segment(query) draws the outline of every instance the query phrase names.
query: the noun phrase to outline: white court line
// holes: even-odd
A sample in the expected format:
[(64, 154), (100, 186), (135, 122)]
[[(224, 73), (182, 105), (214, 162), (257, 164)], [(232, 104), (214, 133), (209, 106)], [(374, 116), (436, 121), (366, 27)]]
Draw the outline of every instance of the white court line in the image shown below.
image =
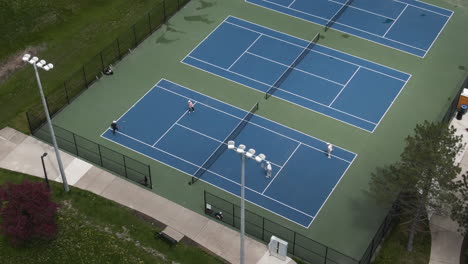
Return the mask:
[[(179, 126), (186, 129), (198, 134), (205, 137), (217, 142), (220, 143), (227, 145), (227, 144), (222, 141), (219, 140), (205, 134), (198, 131), (185, 126), (180, 124), (176, 124)], [(275, 165), (276, 166), (281, 167), (281, 166), (270, 161), (269, 161), (270, 163)]]
[(210, 139), (219, 143), (225, 143), (217, 139), (207, 135), (198, 131), (183, 125), (178, 123), (174, 123), (174, 124), (179, 126), (183, 128), (191, 131), (205, 137)]
[[(156, 147), (154, 147), (144, 142), (125, 134), (120, 132), (117, 132), (120, 134), (140, 143), (148, 146), (162, 152), (189, 164), (197, 167), (200, 169), (206, 169), (206, 171), (211, 173), (238, 185), (240, 186), (241, 184), (236, 182), (217, 173), (213, 171), (211, 171), (186, 160), (161, 149)], [(284, 203), (274, 199), (266, 195), (263, 195), (264, 196), (274, 201), (290, 208), (310, 217), (315, 217), (310, 215)], [(245, 188), (248, 189), (253, 192), (257, 193), (261, 195), (261, 193), (249, 187)], [(105, 130), (110, 130), (109, 128)]]
[[(394, 18), (385, 16), (385, 15), (377, 13), (364, 9), (350, 5), (349, 4), (348, 8), (356, 9), (357, 10), (367, 13), (377, 16), (389, 19), (394, 20)], [(344, 3), (343, 3), (331, 0), (327, 0), (330, 2), (331, 2), (342, 5), (343, 6), (346, 4)]]
[(345, 89), (349, 83), (354, 77), (361, 67), (358, 67), (350, 78), (347, 82), (342, 88), (332, 101), (329, 105), (329, 107), (332, 105), (342, 92)]
[[(288, 207), (298, 212), (308, 216), (312, 218), (307, 227), (283, 215), (277, 213), (261, 206), (255, 202), (249, 201), (253, 204), (265, 210), (273, 213), (281, 217), (297, 224), (303, 226), (307, 228), (311, 225), (314, 219), (314, 216), (309, 215), (295, 208), (278, 201), (268, 196), (264, 195), (263, 196), (271, 200)], [(168, 164), (167, 164), (147, 155), (114, 141), (103, 136), (105, 132), (110, 129), (107, 128), (101, 135), (104, 139), (111, 141), (116, 144), (120, 145), (126, 148), (145, 156), (162, 163), (166, 164), (166, 165), (192, 177), (194, 176), (187, 173)], [(162, 152), (175, 157), (197, 168), (200, 167), (178, 157), (156, 148), (154, 148)], [(232, 193), (225, 189), (224, 189), (205, 181), (205, 180), (201, 179), (202, 181), (211, 185), (219, 189), (237, 196), (237, 195)], [(161, 79), (174, 84), (184, 88), (193, 92), (199, 94), (198, 92), (191, 90), (183, 86), (176, 84), (165, 79)], [(313, 138), (313, 137), (304, 133), (291, 128), (290, 129), (306, 136)], [(258, 116), (259, 118), (264, 119), (277, 124), (283, 127), (286, 127), (278, 123), (262, 117)], [(357, 154), (344, 150), (347, 152), (355, 155), (351, 163), (347, 166), (349, 167), (354, 160)], [(209, 96), (205, 96), (219, 102), (222, 102), (218, 100)], [(229, 105), (240, 110), (245, 111), (245, 110), (239, 108), (234, 106)], [(260, 193), (252, 189), (251, 191), (258, 193)], [(168, 89), (162, 87), (158, 87), (166, 90)], [(156, 84), (151, 90), (157, 87)], [(149, 146), (147, 143), (141, 142), (142, 143)], [(186, 96), (179, 95), (186, 98)], [(228, 105), (230, 104), (225, 103), (224, 104)], [(343, 177), (344, 173), (343, 174), (341, 177)], [(320, 141), (322, 140), (316, 139)], [(161, 81), (157, 82), (160, 83)], [(239, 185), (238, 183), (235, 184)]]
[[(292, 141), (296, 143), (301, 144), (317, 151), (324, 153), (326, 153), (327, 152), (320, 149), (307, 144), (298, 140), (292, 138), (260, 125), (250, 121), (246, 122), (251, 125), (253, 125), (270, 132), (278, 135)], [(218, 142), (221, 143), (225, 144), (224, 142), (214, 138), (192, 129), (180, 124), (176, 124), (178, 125), (201, 135), (205, 136)], [(200, 104), (213, 109), (227, 115), (237, 119), (243, 121), (243, 119), (223, 111), (200, 102), (199, 104)], [(178, 93), (167, 89), (163, 87), (158, 85), (157, 87), (158, 87), (174, 94), (179, 96), (186, 97)], [(348, 163), (349, 163), (349, 161), (340, 157), (332, 155), (333, 156), (338, 159), (342, 160)], [(279, 167), (283, 167), (282, 166), (269, 161), (273, 164)]]
[[(219, 100), (210, 96), (200, 93), (184, 86), (173, 82), (169, 80), (163, 78), (160, 80), (162, 80), (166, 81), (183, 88), (187, 90), (198, 94), (202, 96), (206, 97), (223, 104), (242, 111), (245, 112), (249, 112), (243, 109), (227, 103)], [(286, 126), (277, 122), (255, 114), (256, 117), (263, 119), (269, 122), (274, 123), (289, 130), (291, 130), (301, 134), (309, 138), (311, 138), (321, 142), (325, 144), (326, 142), (322, 140), (297, 130)], [(269, 131), (271, 131), (276, 134), (281, 135), (292, 140), (307, 146), (314, 148), (303, 142), (291, 138), (272, 130)], [(356, 156), (357, 156), (357, 154), (353, 152), (347, 150), (343, 148), (336, 145), (334, 145), (334, 146), (339, 148), (348, 153), (350, 153)], [(175, 92), (171, 91), (166, 88), (159, 86), (159, 88), (164, 89), (178, 95), (183, 96)], [(251, 122), (251, 124), (256, 125), (265, 129), (269, 130), (269, 129), (266, 128)], [(217, 111), (230, 115), (229, 113), (224, 112), (220, 110)], [(343, 159), (342, 160), (349, 162), (351, 162), (347, 160)], [(212, 107), (210, 107), (216, 110), (218, 110), (216, 108)], [(237, 117), (235, 117), (239, 119), (241, 118)], [(202, 104), (201, 102), (198, 103)]]
[[(282, 134), (270, 129), (249, 121), (247, 121), (248, 124), (253, 125), (280, 136), (290, 140), (299, 144), (301, 144), (315, 150), (323, 153), (327, 153), (327, 152), (323, 150), (309, 145), (305, 143), (295, 139)], [(209, 106), (200, 102), (198, 103), (205, 106), (206, 106), (220, 112), (221, 113), (231, 116), (240, 120), (243, 121), (243, 119), (225, 112), (214, 107)], [(167, 89), (161, 86), (157, 86), (160, 88), (179, 96), (186, 97), (182, 95), (173, 91)], [(340, 157), (333, 155), (331, 156), (334, 157), (343, 161), (349, 163), (349, 161)], [(271, 163), (279, 167), (283, 167), (279, 165), (277, 165), (279, 164)], [(216, 141), (224, 143), (224, 141), (222, 141), (215, 139)], [(271, 122), (273, 122), (272, 120), (266, 119), (267, 120)], [(196, 132), (202, 135), (204, 133)], [(324, 142), (323, 140), (317, 139), (317, 140)], [(348, 152), (350, 151), (348, 151), (342, 148), (340, 148)], [(244, 112), (246, 110), (240, 109)], [(305, 135), (310, 137), (309, 135), (303, 134)], [(192, 130), (193, 129), (187, 128), (188, 129)], [(183, 126), (181, 125), (179, 124), (179, 126)], [(288, 127), (288, 129), (292, 129), (290, 128)], [(215, 100), (217, 99), (212, 98)]]
[[(308, 49), (312, 52), (318, 53), (347, 63), (352, 65), (359, 66), (366, 69), (395, 79), (400, 80), (403, 82), (405, 81), (394, 76), (383, 73), (374, 69), (369, 68), (362, 65), (357, 64), (331, 55), (329, 54), (314, 50)], [(228, 23), (243, 29), (267, 36), (271, 38), (304, 49), (304, 47), (294, 43), (286, 41), (287, 40), (280, 39), (267, 34), (259, 32), (258, 31), (241, 26), (228, 21), (224, 23)], [(319, 44), (315, 44), (322, 47), (323, 47), (327, 49), (333, 50), (346, 55), (349, 56), (374, 64), (405, 74), (407, 74), (407, 73), (376, 63), (368, 60), (351, 55), (338, 50), (333, 49)], [(310, 43), (310, 41), (291, 36), (297, 39), (306, 41)], [(189, 57), (196, 58), (189, 54), (185, 57)], [(279, 33), (283, 33), (281, 34), (288, 35), (281, 32), (277, 31)], [(217, 66), (220, 68), (224, 69), (224, 68)], [(274, 30), (267, 28), (268, 29), (274, 31)]]
[(445, 23), (444, 25), (439, 32), (436, 37), (433, 41), (424, 55), (423, 58), (425, 58), (425, 57), (430, 49), (431, 49), (433, 45), (439, 37), (442, 32), (447, 24), (448, 24), (449, 20), (452, 18), (453, 12), (452, 13)]
[[(222, 25), (225, 23), (227, 18), (229, 18), (229, 16), (227, 17), (219, 24), (200, 42), (188, 53), (185, 58), (181, 60), (183, 60), (187, 57), (195, 50), (206, 40)], [(157, 84), (156, 82), (155, 86)], [(158, 82), (159, 84), (159, 81)]]
[[(423, 10), (434, 13), (441, 16), (448, 17), (450, 16), (441, 13), (421, 7), (414, 5), (404, 2), (396, 0), (392, 0), (395, 2), (397, 2), (408, 5), (409, 6), (415, 7), (415, 8)], [(452, 12), (453, 15), (453, 11), (451, 10), (445, 9)], [(437, 7), (436, 5), (435, 7)], [(438, 8), (440, 8), (439, 6)], [(442, 7), (441, 9), (443, 9)]]
[(290, 155), (283, 165), (284, 166), (281, 166), (279, 170), (275, 175), (274, 177), (264, 189), (261, 194), (263, 195), (268, 188), (280, 173), (283, 168), (285, 167), (288, 162), (298, 149), (301, 145), (301, 143), (299, 143), (292, 153)]
[[(311, 14), (297, 9), (295, 9), (291, 7), (286, 7), (282, 5), (278, 4), (277, 3), (265, 0), (262, 0), (262, 1), (275, 5), (285, 8), (297, 11), (297, 12), (312, 16), (323, 20), (328, 21), (328, 19), (326, 18)], [(268, 7), (261, 6), (261, 7), (266, 8)], [(254, 3), (249, 3), (252, 4)], [(258, 4), (253, 4), (256, 5)], [(272, 8), (267, 8), (270, 9)], [(260, 6), (259, 4), (258, 6)]]
[(142, 144), (154, 149), (162, 152), (175, 158), (185, 162), (191, 165), (198, 167), (201, 167), (196, 164), (179, 157), (176, 155), (170, 153), (157, 147), (153, 146), (142, 141), (124, 133), (120, 132), (118, 133), (122, 135), (131, 139)]
[(263, 34), (260, 34), (249, 46), (229, 67), (226, 69), (230, 70), (230, 69), (244, 54), (257, 42), (260, 37), (262, 37)]
[[(379, 42), (374, 40), (345, 31), (334, 28), (329, 28), (336, 31), (341, 32), (345, 34), (350, 34), (356, 37), (376, 44), (384, 47), (393, 49), (398, 51), (422, 58), (425, 56), (421, 56), (405, 50), (388, 45)], [(267, 7), (257, 4), (249, 2), (249, 4), (255, 5), (259, 7), (268, 9), (271, 11), (275, 12), (297, 19), (301, 20), (321, 26), (325, 26), (322, 24), (303, 18), (276, 10), (269, 7)], [(300, 13), (301, 13), (324, 20), (323, 18), (315, 16), (315, 15), (303, 12), (298, 10), (293, 10)], [(349, 27), (348, 25), (339, 23), (335, 23), (335, 24), (339, 24), (345, 26), (345, 27)], [(424, 50), (427, 54), (428, 50)], [(388, 39), (389, 40), (395, 42), (394, 40)], [(377, 35), (378, 37), (382, 38), (381, 36)]]
[[(291, 101), (272, 95), (273, 96), (278, 99), (290, 104), (295, 105), (304, 109), (308, 111), (311, 111), (323, 116), (354, 127), (363, 131), (372, 133), (375, 131), (376, 127), (375, 127), (371, 130), (366, 129), (354, 124), (345, 121), (326, 114), (316, 110), (312, 109)], [(244, 84), (228, 78), (224, 76), (220, 75), (214, 73), (192, 65), (183, 61), (180, 61), (181, 63), (198, 70), (200, 70), (207, 73), (220, 78), (236, 83), (243, 87), (245, 87), (259, 93), (265, 94), (266, 93), (262, 91), (251, 87)], [(349, 115), (350, 114), (345, 113), (342, 111), (336, 110), (339, 112)], [(189, 57), (195, 59), (197, 58)], [(235, 74), (239, 75), (240, 74), (234, 73)], [(245, 78), (250, 79), (250, 78), (245, 77)], [(254, 81), (258, 82), (259, 81), (253, 80)], [(218, 66), (212, 65), (216, 67)]]
[[(280, 204), (292, 209), (296, 211), (312, 218), (308, 226), (299, 223), (285, 216), (264, 207), (260, 205), (255, 202), (248, 200), (253, 204), (267, 211), (277, 215), (285, 219), (307, 228), (311, 225), (315, 217), (301, 211), (295, 208), (283, 203), (276, 200), (268, 196), (264, 195), (263, 196)], [(101, 137), (116, 144), (135, 152), (154, 160), (183, 173), (192, 177), (194, 176), (190, 174), (159, 160), (147, 155), (127, 146), (105, 137), (104, 136), (105, 132), (109, 130), (109, 128), (105, 128), (107, 129), (101, 134)], [(160, 149), (152, 146), (146, 143), (120, 132), (117, 132), (129, 138), (156, 150), (180, 160), (197, 168), (201, 167), (181, 158), (177, 156)], [(226, 192), (230, 193), (235, 196), (238, 196), (218, 186), (212, 184), (201, 179), (202, 181), (215, 187)], [(166, 88), (161, 87), (155, 84), (145, 95), (157, 87), (166, 90)], [(278, 123), (262, 117), (257, 116), (261, 118), (285, 127), (285, 126)], [(143, 96), (130, 108), (132, 108), (140, 101), (145, 97)], [(299, 131), (289, 128), (302, 134), (309, 137), (314, 138)], [(207, 96), (205, 96), (217, 101), (222, 102), (214, 98)], [(350, 162), (346, 160), (342, 159), (350, 164), (347, 166), (350, 166), (352, 161)], [(246, 111), (237, 107), (229, 105), (233, 107), (244, 111)], [(161, 79), (158, 83), (162, 80), (170, 82), (170, 81), (165, 79)], [(259, 192), (251, 189), (251, 191), (261, 194)], [(351, 153), (357, 156), (357, 154), (350, 152), (345, 150), (346, 152)], [(186, 87), (176, 84), (177, 85), (187, 89)], [(199, 92), (194, 91), (195, 93), (200, 94)], [(180, 95), (185, 98), (189, 98), (188, 97)], [(207, 170), (214, 174), (214, 172)], [(224, 104), (228, 105), (230, 104), (225, 103)], [(127, 113), (130, 109), (125, 112)]]
[(288, 6), (288, 8), (294, 4), (296, 0), (293, 0)]
[[(378, 126), (385, 116), (392, 106), (393, 104), (396, 100), (407, 84), (410, 79), (408, 79), (398, 93), (390, 104), (387, 109), (378, 122), (376, 127)], [(411, 75), (410, 78), (412, 77)]]
[[(175, 122), (175, 123), (172, 124), (172, 126), (170, 126), (160, 138), (153, 144), (151, 145), (154, 146), (173, 128), (176, 123), (177, 125), (177, 122), (185, 116), (188, 111), (189, 110), (185, 111), (184, 112)], [(196, 105), (196, 104), (197, 103), (193, 104)]]
[[(344, 171), (339, 179), (333, 187), (331, 191), (329, 193), (327, 197), (317, 212), (316, 215), (318, 215), (321, 210), (331, 196), (342, 179), (343, 177), (351, 166), (348, 166), (345, 171)], [(354, 161), (357, 156), (355, 156), (352, 162), (354, 162)], [(310, 224), (309, 225), (310, 227)]]
[[(312, 218), (308, 226), (306, 226), (276, 212), (266, 208), (250, 200), (246, 199), (254, 205), (276, 215), (306, 228), (310, 226), (314, 218), (314, 217), (307, 214), (301, 211), (290, 206), (284, 204), (280, 202), (265, 195), (262, 195), (265, 197), (280, 204), (290, 208), (304, 215)], [(103, 136), (108, 129), (108, 127), (101, 135), (101, 137), (113, 143), (121, 146), (132, 151), (144, 156), (148, 158), (163, 164), (178, 171), (191, 177), (192, 178), (195, 176), (179, 169), (157, 159), (153, 157), (147, 155), (127, 146), (110, 139)], [(198, 179), (218, 189), (231, 194), (239, 198), (239, 196), (229, 191), (211, 183), (206, 181), (203, 179)], [(208, 171), (210, 172), (216, 175), (214, 172)], [(247, 190), (251, 188), (246, 187)], [(226, 179), (230, 181), (232, 180)], [(195, 167), (199, 168), (198, 166)]]
[[(406, 73), (391, 67), (359, 57), (327, 46), (321, 45), (318, 42), (316, 45), (323, 47), (329, 50), (332, 50), (363, 61), (366, 61), (372, 64), (378, 65), (391, 70), (405, 74), (408, 74)], [(248, 21), (234, 16), (228, 16), (228, 18), (231, 17), (234, 19), (240, 20), (246, 23), (267, 29), (267, 30), (276, 32), (281, 35), (283, 35), (310, 43), (310, 40), (305, 39), (276, 30), (269, 28), (265, 26)], [(279, 38), (274, 37), (270, 35), (256, 31), (257, 30), (250, 29), (240, 25), (238, 25), (232, 22), (226, 21), (227, 17), (223, 23), (228, 23), (245, 29), (262, 34), (271, 38), (273, 38), (299, 47), (304, 48), (304, 47), (287, 41)], [(346, 61), (342, 59), (341, 60), (349, 63), (354, 65), (354, 63)], [(303, 21), (308, 21), (307, 19)], [(346, 33), (348, 32), (340, 31)], [(315, 52), (315, 50), (310, 50)], [(363, 66), (359, 65), (355, 64), (358, 66)], [(385, 45), (383, 46), (390, 47)], [(311, 22), (315, 24), (317, 23)], [(327, 55), (331, 57), (333, 56)]]
[[(269, 195), (262, 194), (259, 192), (250, 188), (251, 187), (244, 187), (247, 189), (251, 191), (267, 198), (280, 204), (289, 208), (306, 216), (313, 218), (315, 218), (315, 216), (313, 216), (296, 208), (293, 207), (268, 196)], [(241, 184), (237, 182), (223, 176), (215, 172), (211, 171), (208, 171), (211, 173), (217, 176), (233, 183), (239, 186), (240, 188)], [(285, 218), (293, 222), (295, 222), (288, 218)], [(260, 205), (256, 204), (257, 206), (261, 207)], [(220, 189), (223, 190), (225, 189)]]
[(392, 24), (387, 30), (384, 34), (383, 36), (384, 38), (387, 34), (395, 24), (403, 13), (405, 13), (403, 12), (407, 9), (408, 5), (406, 5), (397, 17), (393, 22)]
[[(348, 24), (344, 24), (337, 21), (335, 21), (334, 24), (339, 24), (343, 26), (349, 27), (349, 28), (357, 30), (372, 35), (393, 41), (402, 45), (404, 45), (412, 48), (422, 50), (420, 51), (425, 51), (425, 50), (413, 46), (406, 43), (400, 42), (396, 40), (384, 37), (375, 33), (370, 32), (365, 30), (353, 27), (352, 26)], [(316, 16), (293, 8), (288, 8), (294, 11), (304, 13), (312, 16)], [(324, 19), (327, 20), (327, 23), (332, 20), (330, 19)], [(347, 34), (351, 34), (353, 33), (348, 33), (347, 31)], [(338, 13), (339, 9), (338, 11), (334, 14)], [(269, 1), (264, 1), (267, 2)], [(265, 8), (267, 7), (262, 7)], [(311, 22), (310, 20), (309, 22)]]
[[(327, 107), (341, 113), (368, 123), (376, 125), (375, 124), (375, 123), (371, 121), (365, 119), (361, 117), (355, 116), (353, 115), (338, 109), (334, 108), (322, 103), (318, 102), (315, 101), (311, 99), (291, 92), (277, 87), (277, 90), (287, 93), (308, 101), (322, 106)], [(191, 58), (207, 64), (224, 70), (230, 73), (232, 73), (240, 76), (244, 78), (249, 79), (258, 83), (271, 87), (271, 85), (267, 84), (255, 79), (246, 76), (236, 72), (230, 71), (218, 66), (202, 60), (194, 57), (189, 56), (189, 58)], [(230, 79), (213, 73), (208, 71), (205, 71), (217, 76), (230, 80)], [(249, 86), (245, 86), (244, 84), (240, 84), (251, 89), (258, 91), (260, 90), (258, 90)], [(312, 109), (305, 107), (304, 108), (320, 113), (322, 113)], [(187, 64), (197, 69), (201, 69), (200, 68)], [(287, 102), (291, 101), (287, 100), (277, 97)], [(323, 113), (322, 114), (326, 116), (329, 116)], [(347, 123), (341, 120), (339, 120), (342, 122)], [(340, 119), (335, 119), (338, 120)]]
[[(290, 67), (294, 70), (296, 70), (304, 73), (308, 75), (316, 77), (332, 83), (342, 86), (344, 86), (344, 84), (339, 83), (321, 76), (308, 72), (304, 70), (299, 69), (295, 67)], [(247, 52), (247, 53), (260, 58), (264, 60), (266, 60), (279, 65), (284, 66), (289, 68), (290, 66), (287, 65), (271, 59), (255, 54), (256, 53)]]

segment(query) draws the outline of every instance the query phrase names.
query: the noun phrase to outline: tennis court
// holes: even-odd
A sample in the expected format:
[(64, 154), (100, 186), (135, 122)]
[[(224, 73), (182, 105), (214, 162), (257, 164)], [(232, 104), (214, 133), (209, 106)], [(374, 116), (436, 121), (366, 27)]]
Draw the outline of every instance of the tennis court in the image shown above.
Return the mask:
[[(110, 129), (105, 130), (101, 137), (165, 164), (194, 177), (235, 195), (240, 196), (240, 158), (236, 152), (227, 150), (226, 141), (235, 140), (257, 150), (257, 154), (263, 153), (273, 166), (271, 178), (265, 178), (265, 169), (253, 160), (246, 161), (246, 200), (305, 227), (309, 227), (325, 202), (354, 160), (356, 154), (335, 146), (330, 159), (326, 152), (327, 146), (325, 142), (261, 117), (254, 114), (258, 104), (249, 112), (240, 109), (163, 79), (159, 82), (118, 119), (120, 130), (114, 135)], [(195, 101), (195, 112), (187, 113), (187, 99)]]
[(425, 3), (413, 0), (286, 0), (246, 0), (246, 2), (260, 6), (324, 26), (326, 30), (330, 28), (344, 32), (399, 50), (424, 58), (453, 14), (453, 11)]
[(266, 93), (266, 97), (274, 96), (313, 111), (317, 112), (367, 131), (373, 132), (410, 78), (409, 74), (392, 69), (315, 43), (320, 39), (318, 34), (311, 42), (301, 39), (243, 20), (230, 16), (202, 42), (183, 59), (183, 63), (241, 84), (256, 90)]

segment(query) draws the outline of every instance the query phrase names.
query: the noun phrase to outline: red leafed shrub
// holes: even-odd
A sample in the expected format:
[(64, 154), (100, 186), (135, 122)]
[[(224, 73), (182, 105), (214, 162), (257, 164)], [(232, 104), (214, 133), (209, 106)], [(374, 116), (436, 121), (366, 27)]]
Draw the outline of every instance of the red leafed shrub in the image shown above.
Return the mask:
[(49, 240), (54, 238), (57, 232), (56, 215), (59, 205), (51, 201), (50, 196), (50, 192), (44, 183), (26, 182), (19, 184), (8, 184), (0, 187), (0, 226), (2, 234), (8, 238), (12, 243), (18, 245), (36, 239), (42, 239)]

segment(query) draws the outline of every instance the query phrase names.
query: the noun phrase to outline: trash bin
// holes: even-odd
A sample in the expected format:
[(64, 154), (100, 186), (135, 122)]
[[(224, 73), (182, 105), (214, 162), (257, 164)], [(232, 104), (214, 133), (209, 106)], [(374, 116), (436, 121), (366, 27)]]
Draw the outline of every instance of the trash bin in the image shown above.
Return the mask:
[(457, 120), (461, 120), (464, 114), (466, 114), (468, 107), (467, 105), (463, 104), (462, 104), (456, 116), (456, 117)]

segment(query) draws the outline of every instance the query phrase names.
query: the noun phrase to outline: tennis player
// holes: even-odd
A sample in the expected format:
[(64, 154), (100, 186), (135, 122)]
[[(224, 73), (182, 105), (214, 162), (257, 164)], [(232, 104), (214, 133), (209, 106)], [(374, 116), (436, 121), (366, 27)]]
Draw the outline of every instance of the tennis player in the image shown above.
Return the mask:
[(271, 163), (268, 161), (266, 161), (265, 171), (266, 173), (266, 178), (270, 178), (271, 177), (272, 169)]
[(190, 100), (188, 100), (188, 113), (194, 112), (195, 111), (193, 102)]
[(118, 123), (114, 120), (111, 124), (110, 126), (112, 130), (113, 134), (115, 134), (117, 130), (118, 131), (119, 130), (117, 124)]
[(327, 151), (328, 157), (330, 160), (331, 156), (331, 152), (333, 151), (333, 145), (331, 143), (327, 143)]

